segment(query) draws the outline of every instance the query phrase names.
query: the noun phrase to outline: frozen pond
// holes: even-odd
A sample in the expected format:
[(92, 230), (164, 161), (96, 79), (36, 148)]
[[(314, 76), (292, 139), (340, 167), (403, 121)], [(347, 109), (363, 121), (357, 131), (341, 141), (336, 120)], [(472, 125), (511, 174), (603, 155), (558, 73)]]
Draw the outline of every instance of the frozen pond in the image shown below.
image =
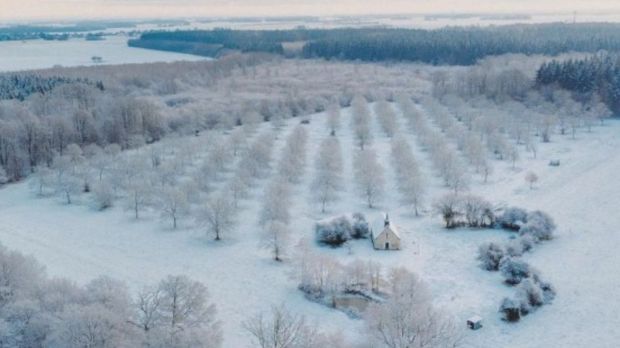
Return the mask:
[(101, 64), (143, 63), (152, 62), (191, 61), (200, 60), (206, 58), (193, 55), (127, 47), (127, 37), (123, 35), (108, 36), (104, 41), (87, 41), (83, 39), (74, 39), (66, 41), (51, 41), (39, 40), (17, 41), (0, 41), (0, 72), (50, 68), (56, 65), (67, 66), (80, 66), (95, 65), (92, 59), (94, 55), (102, 58)]

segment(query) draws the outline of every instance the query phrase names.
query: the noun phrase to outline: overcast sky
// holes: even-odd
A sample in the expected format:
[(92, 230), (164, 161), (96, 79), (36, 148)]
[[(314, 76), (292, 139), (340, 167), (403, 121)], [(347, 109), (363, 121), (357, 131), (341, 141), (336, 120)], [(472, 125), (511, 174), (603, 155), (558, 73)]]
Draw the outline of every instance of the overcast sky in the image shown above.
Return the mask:
[(604, 12), (609, 11), (620, 12), (620, 0), (446, 0), (0, 0), (0, 21), (37, 19), (112, 18), (151, 18), (229, 16), (268, 16), (291, 15), (318, 15), (398, 13), (476, 12), (496, 13), (501, 12), (557, 12), (590, 11)]

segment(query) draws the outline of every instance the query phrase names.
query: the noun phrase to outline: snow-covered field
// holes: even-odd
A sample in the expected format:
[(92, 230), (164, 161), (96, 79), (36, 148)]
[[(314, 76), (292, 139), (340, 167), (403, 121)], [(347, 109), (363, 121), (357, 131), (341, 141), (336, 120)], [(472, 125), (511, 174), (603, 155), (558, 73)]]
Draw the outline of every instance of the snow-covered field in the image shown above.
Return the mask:
[[(403, 251), (375, 252), (368, 241), (354, 242), (350, 249), (320, 249), (346, 262), (359, 258), (379, 261), (385, 266), (403, 266), (416, 272), (429, 284), (436, 303), (462, 323), (465, 345), (471, 347), (614, 347), (620, 339), (620, 301), (615, 300), (620, 278), (618, 271), (620, 242), (618, 204), (620, 200), (620, 184), (614, 178), (620, 170), (620, 157), (615, 154), (620, 145), (620, 121), (613, 120), (589, 133), (578, 133), (577, 138), (555, 135), (550, 144), (540, 144), (536, 160), (523, 150), (515, 170), (508, 161), (493, 161), (495, 170), (486, 185), (475, 175), (470, 190), (497, 204), (514, 205), (547, 211), (558, 224), (556, 238), (523, 257), (557, 288), (558, 294), (553, 304), (543, 307), (516, 324), (502, 323), (496, 310), (501, 299), (515, 290), (502, 285), (500, 275), (479, 269), (475, 258), (478, 245), (486, 241), (508, 239), (508, 233), (496, 230), (443, 230), (441, 218), (430, 213), (430, 202), (447, 191), (432, 168), (427, 153), (421, 150), (403, 118), (399, 118), (400, 132), (406, 134), (427, 181), (428, 191), (423, 217), (415, 218), (409, 208), (400, 204), (390, 152), (390, 142), (373, 119), (373, 147), (378, 153), (386, 174), (386, 194), (377, 209), (368, 209), (354, 189), (352, 159), (356, 147), (350, 125), (350, 110), (344, 109), (341, 128), (338, 133), (345, 161), (345, 191), (339, 201), (330, 207), (327, 215), (321, 214), (319, 205), (310, 200), (309, 188), (313, 175), (313, 161), (319, 144), (328, 134), (325, 114), (310, 116), (307, 170), (301, 182), (294, 186), (293, 218), (294, 240), (313, 236), (313, 222), (330, 214), (359, 211), (373, 217), (386, 210), (402, 233)], [(190, 221), (184, 222), (184, 228), (174, 231), (153, 212), (136, 221), (131, 214), (117, 207), (104, 212), (95, 212), (87, 203), (68, 206), (55, 199), (38, 199), (30, 192), (27, 181), (0, 189), (0, 242), (7, 246), (33, 255), (46, 266), (50, 275), (67, 277), (81, 284), (103, 273), (122, 280), (135, 289), (154, 282), (171, 273), (183, 273), (207, 285), (224, 326), (225, 347), (250, 347), (250, 340), (240, 323), (247, 317), (274, 304), (284, 303), (328, 331), (340, 331), (352, 338), (362, 336), (362, 323), (340, 312), (305, 300), (292, 276), (294, 252), (282, 263), (272, 262), (269, 251), (260, 248), (258, 217), (266, 178), (253, 189), (251, 198), (242, 202), (243, 214), (235, 231), (222, 242), (215, 243)], [(278, 134), (274, 155), (278, 156), (288, 134), (300, 120), (292, 118)], [(486, 319), (482, 331), (465, 330), (465, 319), (478, 313)], [(532, 191), (523, 177), (532, 169), (541, 179)], [(549, 159), (561, 159), (561, 167), (547, 166)]]
[[(184, 61), (202, 60), (207, 58), (186, 54), (160, 51), (137, 48), (127, 46), (127, 36), (120, 35), (108, 36), (106, 40), (100, 41), (88, 41), (84, 39), (74, 39), (63, 41), (30, 40), (26, 41), (0, 41), (0, 72), (51, 68), (58, 65), (67, 67), (76, 66), (89, 66), (97, 64), (115, 64), (138, 63)], [(100, 63), (94, 63), (91, 58), (97, 55), (104, 60)]]

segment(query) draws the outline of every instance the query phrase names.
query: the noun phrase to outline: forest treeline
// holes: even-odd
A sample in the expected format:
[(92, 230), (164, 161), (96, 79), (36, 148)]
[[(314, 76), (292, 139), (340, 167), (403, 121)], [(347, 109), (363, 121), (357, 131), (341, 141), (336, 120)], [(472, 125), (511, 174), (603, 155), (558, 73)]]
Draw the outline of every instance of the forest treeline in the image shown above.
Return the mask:
[(554, 60), (543, 64), (537, 72), (536, 81), (539, 86), (557, 85), (562, 88), (571, 91), (578, 99), (587, 100), (599, 97), (610, 109), (616, 113), (620, 112), (620, 58), (617, 54), (601, 53), (581, 59), (573, 59), (562, 61)]
[(596, 52), (602, 49), (612, 51), (620, 49), (620, 24), (575, 24), (555, 23), (553, 24), (517, 25), (494, 27), (452, 27), (433, 30), (411, 29), (365, 28), (266, 30), (233, 30), (223, 29), (192, 31), (158, 32), (145, 33), (138, 39), (129, 41), (130, 46), (181, 52), (209, 56), (215, 56), (222, 53), (227, 49), (276, 53), (281, 54), (285, 52), (286, 43), (297, 42), (303, 43), (303, 48), (298, 54), (306, 58), (318, 58), (367, 61), (418, 61), (433, 64), (470, 65), (487, 56), (514, 53), (555, 55), (571, 51)]
[[(0, 100), (0, 183), (19, 180), (41, 167), (49, 166), (55, 156), (64, 154), (66, 147), (73, 143), (83, 148), (93, 143), (102, 147), (116, 143), (123, 149), (135, 148), (143, 144), (157, 141), (166, 135), (191, 135), (206, 129), (225, 129), (236, 125), (261, 122), (265, 120), (280, 122), (284, 119), (323, 111), (334, 100), (343, 106), (347, 105), (357, 90), (372, 91), (364, 94), (371, 100), (383, 93), (390, 94), (403, 91), (412, 93), (421, 86), (411, 83), (417, 76), (415, 71), (406, 67), (363, 65), (342, 62), (308, 61), (285, 60), (276, 55), (254, 53), (238, 55), (231, 55), (212, 61), (184, 62), (65, 68), (56, 68), (29, 73), (31, 77), (6, 90), (20, 89), (37, 90), (34, 86), (27, 85), (24, 81), (36, 81), (60, 76), (75, 82), (62, 84), (45, 93), (35, 93), (22, 99)], [(82, 83), (77, 80), (100, 81), (106, 87), (102, 90), (95, 84)]]
[(100, 90), (104, 90), (104, 84), (100, 81), (93, 81), (83, 78), (71, 78), (60, 76), (44, 76), (28, 73), (14, 74), (0, 75), (0, 100), (7, 100), (16, 99), (22, 101), (29, 96), (36, 93), (45, 94), (50, 92), (56, 87), (65, 84), (71, 84), (75, 83), (93, 86)]
[(132, 47), (138, 47), (193, 54), (212, 57), (216, 56), (226, 50), (239, 50), (243, 52), (264, 52), (282, 54), (283, 50), (282, 42), (305, 40), (307, 36), (306, 30), (280, 30), (266, 31), (254, 30), (250, 31), (240, 30), (216, 29), (207, 31), (198, 31), (150, 32), (142, 34), (139, 39), (129, 40), (128, 45)]

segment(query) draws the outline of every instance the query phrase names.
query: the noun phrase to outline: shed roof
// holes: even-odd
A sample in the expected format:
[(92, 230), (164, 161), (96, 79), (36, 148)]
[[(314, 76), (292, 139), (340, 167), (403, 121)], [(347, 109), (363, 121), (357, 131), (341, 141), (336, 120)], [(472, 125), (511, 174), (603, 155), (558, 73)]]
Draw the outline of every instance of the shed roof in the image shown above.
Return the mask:
[(469, 322), (475, 323), (480, 322), (482, 321), (482, 317), (478, 315), (475, 315), (468, 319)]

